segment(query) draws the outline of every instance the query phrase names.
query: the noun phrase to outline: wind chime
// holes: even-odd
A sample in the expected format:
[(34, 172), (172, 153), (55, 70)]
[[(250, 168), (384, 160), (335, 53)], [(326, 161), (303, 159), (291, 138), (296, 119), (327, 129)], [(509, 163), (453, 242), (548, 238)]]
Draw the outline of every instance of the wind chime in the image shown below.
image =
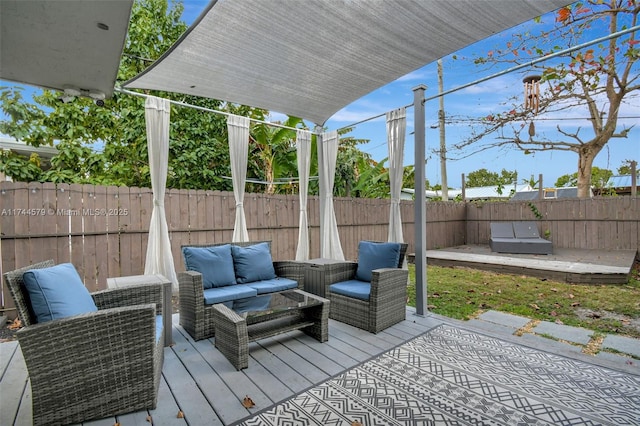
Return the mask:
[[(540, 84), (541, 76), (537, 75), (531, 75), (526, 77), (523, 79), (524, 87), (524, 98), (525, 102), (524, 104), (525, 110), (530, 110), (535, 116), (539, 110), (540, 88)], [(532, 139), (535, 134), (535, 126), (533, 121), (531, 121), (529, 127), (529, 134)]]

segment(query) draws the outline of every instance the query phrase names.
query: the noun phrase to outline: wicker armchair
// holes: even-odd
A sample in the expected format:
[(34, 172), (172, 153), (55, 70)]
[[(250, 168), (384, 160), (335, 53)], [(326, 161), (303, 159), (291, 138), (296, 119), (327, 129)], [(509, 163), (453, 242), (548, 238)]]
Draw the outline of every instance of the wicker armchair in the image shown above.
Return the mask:
[[(211, 338), (215, 336), (213, 305), (206, 305), (204, 299), (202, 274), (195, 271), (178, 272), (179, 292), (179, 311), (180, 325), (196, 340)], [(274, 261), (273, 265), (277, 276), (297, 281), (299, 290), (304, 288), (304, 272), (306, 264), (298, 261)], [(221, 243), (198, 245), (183, 245), (181, 249), (185, 247), (212, 247), (227, 244), (242, 246), (250, 246), (264, 241)]]
[(400, 255), (397, 268), (390, 268), (376, 269), (372, 271), (368, 301), (336, 293), (331, 290), (330, 285), (356, 279), (357, 262), (346, 262), (332, 265), (327, 271), (325, 286), (325, 295), (330, 301), (330, 318), (368, 331), (373, 333), (377, 333), (406, 319), (406, 312), (408, 271), (402, 268), (408, 244), (400, 244)]
[(155, 408), (164, 355), (163, 348), (164, 337), (157, 338), (157, 333), (163, 333), (162, 327), (157, 327), (156, 312), (162, 309), (163, 286), (153, 284), (134, 286), (120, 289), (99, 291), (91, 294), (98, 311), (40, 323), (36, 321), (23, 280), (23, 274), (29, 270), (54, 266), (54, 262), (50, 260), (3, 274), (14, 300), (23, 326), (16, 334), (25, 360), (31, 384), (34, 425), (74, 423), (136, 411)]

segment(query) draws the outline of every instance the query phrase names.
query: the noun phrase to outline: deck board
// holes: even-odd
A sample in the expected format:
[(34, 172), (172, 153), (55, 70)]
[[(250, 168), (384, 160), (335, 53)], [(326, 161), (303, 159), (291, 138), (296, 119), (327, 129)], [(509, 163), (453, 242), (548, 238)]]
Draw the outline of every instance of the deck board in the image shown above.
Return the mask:
[(8, 360), (1, 362), (7, 366), (3, 373), (0, 383), (0, 395), (2, 395), (2, 408), (0, 411), (0, 425), (6, 425), (11, 424), (16, 413), (21, 407), (21, 403), (23, 395), (26, 391), (28, 376), (22, 353), (18, 346), (17, 342), (2, 343), (0, 346), (11, 345), (8, 351), (3, 350), (1, 354), (3, 359), (9, 358)]
[[(184, 419), (177, 416), (179, 409), (164, 376), (163, 375), (159, 388), (158, 399), (159, 403), (156, 409), (151, 411), (150, 414), (152, 418), (154, 426), (184, 426), (186, 423)], [(104, 426), (114, 426), (112, 424)]]
[[(165, 358), (163, 368), (163, 375), (169, 385), (170, 390), (169, 401), (174, 400), (180, 410), (188, 416), (188, 423), (193, 424), (224, 425), (219, 418), (204, 395), (202, 389), (197, 382), (197, 379), (191, 375), (191, 371), (187, 369), (183, 363), (184, 359), (179, 358), (177, 354), (182, 351), (189, 352), (195, 352), (191, 347), (187, 349), (186, 345), (177, 344), (172, 348), (165, 349)], [(164, 405), (168, 401), (162, 400), (158, 400), (158, 406)], [(221, 396), (229, 393), (226, 392), (220, 392)], [(173, 340), (179, 340), (176, 335)], [(203, 373), (204, 377), (208, 374)]]

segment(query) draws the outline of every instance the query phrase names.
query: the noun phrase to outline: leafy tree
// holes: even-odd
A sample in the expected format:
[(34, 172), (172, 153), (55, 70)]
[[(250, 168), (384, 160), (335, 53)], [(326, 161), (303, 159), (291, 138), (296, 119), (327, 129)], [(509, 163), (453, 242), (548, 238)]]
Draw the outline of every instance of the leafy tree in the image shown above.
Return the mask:
[[(575, 152), (578, 156), (577, 184), (579, 197), (588, 197), (591, 182), (593, 162), (597, 155), (612, 138), (626, 138), (631, 128), (619, 128), (618, 121), (620, 109), (624, 102), (637, 102), (637, 92), (640, 88), (637, 63), (640, 53), (635, 32), (568, 54), (563, 60), (532, 65), (529, 70), (540, 73), (543, 90), (540, 95), (538, 113), (552, 116), (567, 110), (585, 111), (591, 124), (589, 134), (582, 134), (580, 128), (574, 130), (558, 125), (558, 134), (551, 139), (537, 135), (533, 123), (535, 110), (524, 107), (522, 101), (516, 102), (504, 112), (489, 115), (482, 120), (482, 126), (456, 148), (469, 147), (485, 137), (497, 133), (497, 137), (493, 142), (484, 144), (480, 149), (504, 146), (514, 146), (529, 154), (542, 151), (557, 150)], [(486, 56), (476, 58), (475, 63), (491, 67), (501, 64), (526, 64), (539, 57), (557, 52), (592, 38), (594, 31), (614, 33), (627, 27), (637, 25), (640, 3), (634, 0), (585, 0), (558, 10), (553, 25), (541, 25), (541, 30), (536, 34), (529, 32), (514, 35), (504, 48), (490, 51)]]
[[(627, 160), (624, 160), (620, 167), (617, 170), (618, 175), (631, 175), (632, 173), (632, 166), (633, 160)], [(636, 164), (636, 174), (639, 171), (637, 167), (637, 161)]]
[(465, 185), (468, 187), (500, 186), (511, 184), (517, 180), (517, 171), (507, 171), (506, 169), (502, 169), (501, 173), (491, 172), (484, 168), (469, 173), (466, 177)]
[[(607, 169), (603, 169), (593, 166), (592, 169), (592, 176), (591, 181), (594, 187), (599, 188), (604, 188), (612, 175), (613, 177), (613, 172)], [(578, 180), (578, 173), (572, 173), (574, 174), (560, 176), (557, 180), (555, 184), (556, 187), (573, 187), (577, 186)]]

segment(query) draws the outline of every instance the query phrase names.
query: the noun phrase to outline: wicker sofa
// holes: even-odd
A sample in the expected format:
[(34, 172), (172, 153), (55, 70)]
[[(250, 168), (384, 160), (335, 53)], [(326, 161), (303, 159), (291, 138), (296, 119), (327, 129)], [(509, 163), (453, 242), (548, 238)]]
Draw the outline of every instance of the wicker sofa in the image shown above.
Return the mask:
[[(255, 281), (243, 283), (235, 283), (212, 288), (205, 288), (206, 276), (203, 280), (203, 271), (193, 270), (178, 272), (180, 325), (197, 341), (215, 336), (213, 305), (220, 302), (231, 308), (235, 308), (234, 304), (244, 304), (256, 296), (293, 288), (304, 289), (304, 271), (306, 264), (298, 261), (271, 261), (270, 241), (258, 241), (256, 242), (245, 242), (223, 243), (200, 245), (182, 245), (183, 260), (186, 268), (190, 270), (185, 249), (217, 248), (229, 245), (246, 248), (258, 245), (267, 244), (268, 250), (264, 257), (272, 265), (276, 278), (272, 280)], [(286, 280), (295, 281), (294, 285), (281, 285)], [(225, 293), (218, 297), (218, 293)]]
[[(405, 319), (406, 313), (408, 270), (402, 268), (408, 244), (393, 243), (398, 245), (398, 255), (385, 267), (377, 269), (378, 259), (368, 265), (363, 265), (363, 244), (392, 244), (362, 241), (359, 247), (359, 262), (347, 262), (332, 265), (328, 274), (325, 278), (325, 295), (330, 301), (330, 318), (346, 323), (373, 333), (377, 333)], [(365, 272), (366, 278), (361, 277), (362, 269), (369, 270)]]
[(77, 423), (156, 407), (157, 397), (164, 356), (163, 345), (164, 335), (161, 319), (156, 314), (162, 311), (162, 285), (148, 284), (95, 292), (90, 294), (96, 307), (96, 311), (38, 323), (23, 277), (26, 271), (55, 267), (53, 260), (49, 260), (3, 274), (15, 303), (23, 328), (16, 333), (30, 377), (34, 425)]

